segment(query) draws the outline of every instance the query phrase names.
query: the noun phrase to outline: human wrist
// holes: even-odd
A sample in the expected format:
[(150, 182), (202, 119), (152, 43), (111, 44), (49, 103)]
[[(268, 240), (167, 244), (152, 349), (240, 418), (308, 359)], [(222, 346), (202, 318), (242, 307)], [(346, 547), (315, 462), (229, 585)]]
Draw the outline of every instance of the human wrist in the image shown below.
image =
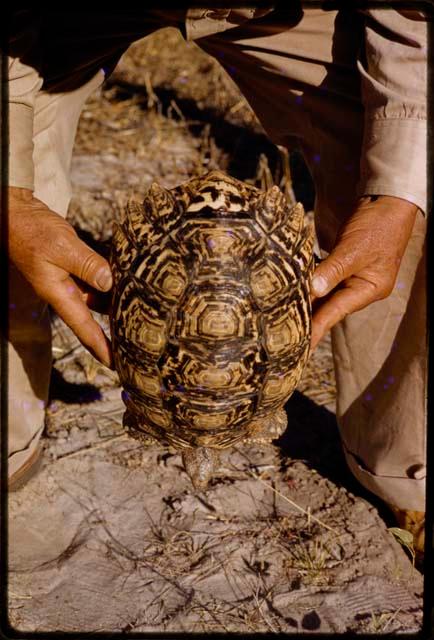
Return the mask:
[(26, 202), (30, 202), (34, 198), (32, 189), (21, 187), (9, 186), (7, 189), (8, 193), (8, 197), (9, 201)]
[(400, 197), (381, 194), (365, 194), (358, 199), (359, 206), (360, 205), (377, 202), (384, 204), (388, 204), (393, 207), (397, 207), (401, 210), (407, 210), (412, 213), (418, 211), (419, 207), (414, 203), (410, 201)]

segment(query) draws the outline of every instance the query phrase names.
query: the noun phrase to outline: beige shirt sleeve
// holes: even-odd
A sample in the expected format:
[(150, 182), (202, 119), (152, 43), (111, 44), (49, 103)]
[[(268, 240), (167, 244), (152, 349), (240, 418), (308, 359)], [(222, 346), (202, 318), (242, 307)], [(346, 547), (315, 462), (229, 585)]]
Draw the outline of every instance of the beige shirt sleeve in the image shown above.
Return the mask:
[(33, 147), (33, 126), (35, 97), (42, 84), (42, 80), (36, 70), (25, 64), (18, 58), (8, 58), (8, 70), (7, 87), (9, 110), (8, 118), (9, 122), (9, 136), (8, 185), (34, 190)]
[(365, 109), (364, 137), (361, 161), (361, 177), (359, 185), (359, 195), (389, 195), (399, 197), (414, 203), (425, 213), (428, 209), (427, 194), (427, 21), (419, 11), (399, 11), (384, 9), (364, 10), (365, 18), (365, 48), (358, 62), (358, 67), (361, 78), (362, 98)]

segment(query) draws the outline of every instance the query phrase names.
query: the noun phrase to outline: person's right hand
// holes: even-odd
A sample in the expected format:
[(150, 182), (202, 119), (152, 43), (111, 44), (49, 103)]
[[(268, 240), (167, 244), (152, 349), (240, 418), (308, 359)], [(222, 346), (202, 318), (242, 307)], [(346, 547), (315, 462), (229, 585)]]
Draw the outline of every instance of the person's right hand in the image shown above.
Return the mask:
[(31, 285), (39, 297), (48, 303), (72, 330), (86, 348), (99, 360), (107, 366), (112, 366), (112, 358), (110, 342), (99, 325), (93, 318), (88, 306), (88, 286), (103, 292), (109, 291), (112, 285), (112, 276), (108, 262), (79, 239), (72, 226), (59, 215), (50, 210), (44, 203), (33, 197), (31, 190), (15, 187), (8, 187), (8, 244), (9, 258)]

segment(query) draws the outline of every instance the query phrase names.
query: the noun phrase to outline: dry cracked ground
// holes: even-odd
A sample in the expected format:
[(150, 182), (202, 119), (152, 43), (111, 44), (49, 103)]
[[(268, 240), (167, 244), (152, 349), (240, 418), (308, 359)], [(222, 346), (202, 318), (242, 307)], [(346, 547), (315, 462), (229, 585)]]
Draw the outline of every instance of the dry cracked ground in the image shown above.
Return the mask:
[[(122, 427), (123, 404), (116, 374), (98, 365), (57, 317), (53, 317), (55, 363), (46, 423), (44, 464), (39, 474), (9, 499), (10, 528), (9, 617), (11, 626), (19, 631), (114, 632), (219, 631), (289, 633), (329, 632), (384, 633), (417, 632), (421, 627), (423, 576), (412, 566), (411, 555), (388, 530), (393, 524), (372, 495), (368, 495), (350, 476), (341, 453), (334, 412), (335, 391), (329, 340), (325, 340), (312, 357), (297, 391), (286, 405), (290, 424), (284, 436), (268, 446), (239, 445), (224, 456), (222, 468), (205, 495), (194, 491), (184, 471), (179, 453), (159, 447), (146, 448), (125, 434)], [(107, 250), (113, 223), (130, 194), (142, 194), (154, 179), (168, 188), (214, 167), (263, 186), (278, 182), (312, 208), (311, 184), (296, 153), (289, 158), (271, 145), (231, 80), (193, 44), (185, 44), (173, 29), (160, 32), (132, 46), (104, 87), (90, 98), (81, 118), (72, 167), (74, 195), (68, 217), (85, 240), (103, 252)], [(107, 317), (97, 316), (107, 330)]]

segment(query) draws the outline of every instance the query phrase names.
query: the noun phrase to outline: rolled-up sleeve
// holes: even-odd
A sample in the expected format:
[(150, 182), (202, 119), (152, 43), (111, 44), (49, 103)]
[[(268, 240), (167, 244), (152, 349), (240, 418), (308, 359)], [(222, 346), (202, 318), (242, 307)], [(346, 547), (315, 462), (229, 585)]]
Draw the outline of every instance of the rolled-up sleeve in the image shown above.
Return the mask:
[(403, 198), (417, 205), (425, 214), (428, 209), (427, 192), (427, 22), (418, 10), (402, 12), (386, 9), (364, 10), (365, 18), (365, 45), (358, 62), (358, 67), (361, 78), (362, 98), (365, 110), (364, 135), (360, 172), (359, 195), (388, 195)]

